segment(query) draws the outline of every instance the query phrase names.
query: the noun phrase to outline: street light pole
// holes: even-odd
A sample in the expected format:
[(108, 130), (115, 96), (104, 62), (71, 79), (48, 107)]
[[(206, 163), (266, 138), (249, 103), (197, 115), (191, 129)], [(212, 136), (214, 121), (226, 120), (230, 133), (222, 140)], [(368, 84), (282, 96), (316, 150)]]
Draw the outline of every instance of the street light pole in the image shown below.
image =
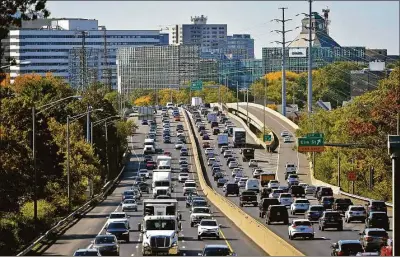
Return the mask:
[(237, 111), (239, 107), (238, 101), (239, 103), (239, 82), (238, 81), (236, 82), (237, 86), (236, 84), (237, 94), (237, 101), (236, 99), (237, 105)]
[(88, 104), (87, 107), (87, 134), (86, 139), (88, 140), (86, 140), (89, 144), (90, 142), (90, 111), (92, 107)]
[(107, 177), (106, 181), (110, 180), (109, 179), (110, 172), (108, 156), (108, 133), (107, 122), (106, 120), (104, 124), (105, 130), (105, 137), (106, 145), (105, 143), (106, 153), (106, 159), (107, 173)]
[(34, 201), (34, 221), (35, 229), (36, 231), (37, 221), (37, 202), (38, 198), (37, 193), (37, 177), (36, 158), (36, 136), (35, 138), (36, 130), (36, 119), (35, 108), (33, 105), (32, 110), (32, 136), (33, 134), (32, 141), (32, 155), (33, 159), (34, 179), (34, 195), (33, 193)]
[(247, 126), (249, 126), (249, 122), (248, 109), (249, 94), (249, 89), (247, 86), (247, 104), (246, 108), (247, 114), (247, 119), (246, 120)]
[(309, 0), (309, 22), (308, 35), (309, 39), (308, 54), (308, 114), (311, 115), (312, 111), (312, 55), (312, 29), (312, 0)]
[(93, 122), (90, 122), (90, 130), (91, 128), (90, 135), (91, 133), (90, 142), (92, 146), (93, 144)]
[(70, 182), (70, 144), (69, 129), (70, 121), (70, 117), (68, 114), (67, 119), (67, 130), (66, 134), (67, 140), (67, 188), (68, 206), (68, 212), (72, 211), (71, 210), (71, 198), (70, 191), (71, 187)]

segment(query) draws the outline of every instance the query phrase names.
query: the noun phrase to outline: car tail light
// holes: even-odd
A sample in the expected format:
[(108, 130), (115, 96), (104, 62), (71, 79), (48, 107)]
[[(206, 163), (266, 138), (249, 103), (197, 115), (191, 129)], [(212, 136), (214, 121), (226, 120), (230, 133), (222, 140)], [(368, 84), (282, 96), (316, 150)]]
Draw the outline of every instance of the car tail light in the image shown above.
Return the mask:
[(338, 256), (343, 256), (345, 254), (341, 251), (340, 251), (338, 252), (337, 253)]
[(296, 225), (292, 225), (292, 228), (296, 228)]
[(370, 241), (374, 240), (373, 239), (372, 237), (367, 236), (366, 235), (365, 240)]

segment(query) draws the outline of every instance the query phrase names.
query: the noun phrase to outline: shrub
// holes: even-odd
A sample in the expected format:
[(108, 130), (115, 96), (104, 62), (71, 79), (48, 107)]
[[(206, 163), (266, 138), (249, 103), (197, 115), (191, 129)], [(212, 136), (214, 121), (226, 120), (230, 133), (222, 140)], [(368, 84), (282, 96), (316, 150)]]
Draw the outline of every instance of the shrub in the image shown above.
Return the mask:
[(1, 255), (14, 255), (17, 250), (20, 243), (20, 241), (18, 237), (18, 225), (16, 221), (15, 221), (11, 218), (0, 218), (0, 251)]

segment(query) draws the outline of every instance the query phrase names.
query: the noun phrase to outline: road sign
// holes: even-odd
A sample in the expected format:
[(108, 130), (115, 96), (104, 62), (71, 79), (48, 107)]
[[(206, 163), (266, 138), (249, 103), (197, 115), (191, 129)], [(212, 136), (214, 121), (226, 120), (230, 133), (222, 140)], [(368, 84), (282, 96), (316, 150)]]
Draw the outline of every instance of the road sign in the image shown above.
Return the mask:
[(263, 139), (264, 142), (268, 142), (272, 141), (272, 136), (269, 134), (264, 134)]
[(194, 91), (202, 90), (203, 88), (203, 84), (201, 80), (200, 80), (193, 82), (191, 85), (191, 90)]
[(318, 137), (313, 138), (303, 137), (302, 138), (298, 138), (298, 151), (301, 152), (323, 152), (324, 150), (324, 138), (322, 137), (316, 138)]
[(324, 134), (322, 133), (309, 133), (305, 136), (308, 138), (324, 138)]
[(347, 174), (348, 181), (356, 181), (357, 179), (357, 173), (354, 171), (349, 171)]

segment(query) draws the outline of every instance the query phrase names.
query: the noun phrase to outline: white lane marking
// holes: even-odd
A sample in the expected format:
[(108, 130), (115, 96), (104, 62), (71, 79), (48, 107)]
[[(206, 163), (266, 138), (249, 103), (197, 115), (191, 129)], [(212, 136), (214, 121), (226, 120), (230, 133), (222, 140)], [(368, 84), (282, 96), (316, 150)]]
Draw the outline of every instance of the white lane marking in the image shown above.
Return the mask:
[(139, 245), (136, 245), (136, 248), (139, 248)]
[(181, 246), (182, 249), (185, 249), (187, 247), (185, 246)]
[(134, 256), (134, 254), (131, 254), (131, 256)]

